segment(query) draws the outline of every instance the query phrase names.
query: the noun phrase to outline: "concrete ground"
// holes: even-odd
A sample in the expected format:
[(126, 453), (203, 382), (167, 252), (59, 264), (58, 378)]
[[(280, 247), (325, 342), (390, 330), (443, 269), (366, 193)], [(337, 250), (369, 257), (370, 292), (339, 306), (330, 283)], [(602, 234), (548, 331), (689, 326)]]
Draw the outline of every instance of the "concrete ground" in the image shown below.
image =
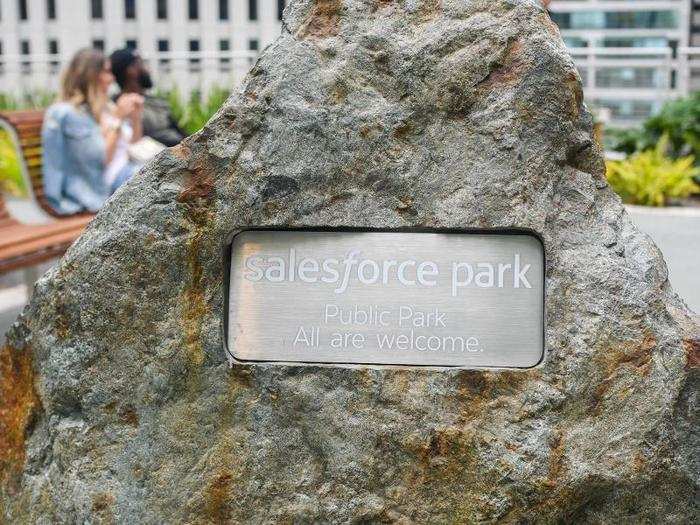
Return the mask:
[[(668, 267), (670, 282), (676, 291), (694, 312), (700, 313), (700, 208), (665, 208), (659, 209), (634, 206), (627, 207), (633, 220), (640, 229), (651, 236), (663, 253)], [(20, 312), (26, 301), (27, 288), (23, 283), (23, 272), (14, 273), (0, 277), (0, 340), (4, 341), (5, 333)], [(49, 268), (51, 264), (43, 264), (38, 270), (40, 276)]]
[(677, 208), (673, 207), (663, 208), (653, 208), (637, 206), (627, 206), (633, 220), (639, 229), (651, 236), (663, 254), (669, 271), (669, 279), (672, 286), (678, 294), (695, 313), (700, 313), (700, 208), (692, 207)]

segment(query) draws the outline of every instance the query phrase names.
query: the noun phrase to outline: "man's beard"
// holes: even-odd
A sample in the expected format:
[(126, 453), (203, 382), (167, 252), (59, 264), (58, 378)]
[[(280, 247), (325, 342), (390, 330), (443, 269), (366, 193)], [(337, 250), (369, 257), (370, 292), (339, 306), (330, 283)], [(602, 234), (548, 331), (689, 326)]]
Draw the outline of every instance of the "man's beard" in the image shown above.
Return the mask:
[(148, 71), (143, 71), (139, 74), (138, 81), (142, 89), (147, 90), (153, 88), (153, 83), (150, 75)]

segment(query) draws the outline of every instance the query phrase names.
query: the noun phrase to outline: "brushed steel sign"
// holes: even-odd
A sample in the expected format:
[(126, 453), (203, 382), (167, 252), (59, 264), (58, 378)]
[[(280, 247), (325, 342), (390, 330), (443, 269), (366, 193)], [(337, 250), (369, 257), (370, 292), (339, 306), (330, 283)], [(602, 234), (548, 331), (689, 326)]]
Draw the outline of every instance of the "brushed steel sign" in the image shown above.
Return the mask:
[(542, 243), (533, 235), (522, 233), (437, 233), (360, 231), (246, 230), (234, 235), (231, 245), (226, 329), (227, 349), (232, 362), (260, 362), (401, 365), (474, 368), (483, 367), (533, 367), (544, 355), (544, 255)]

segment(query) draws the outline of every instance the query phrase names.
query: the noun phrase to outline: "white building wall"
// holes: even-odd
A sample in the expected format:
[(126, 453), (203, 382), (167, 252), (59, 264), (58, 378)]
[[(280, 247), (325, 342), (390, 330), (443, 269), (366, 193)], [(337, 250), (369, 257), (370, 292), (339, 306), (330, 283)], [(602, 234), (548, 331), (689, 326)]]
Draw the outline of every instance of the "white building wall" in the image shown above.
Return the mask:
[[(56, 20), (48, 20), (46, 12), (46, 0), (27, 0), (28, 20), (19, 20), (18, 0), (0, 0), (0, 65), (0, 92), (20, 94), (38, 90), (56, 91), (59, 74), (48, 62), (57, 58), (63, 66), (78, 49), (89, 46), (96, 40), (103, 40), (107, 53), (124, 46), (127, 40), (136, 40), (139, 51), (149, 63), (158, 86), (164, 88), (177, 87), (184, 93), (196, 88), (207, 89), (214, 84), (230, 88), (241, 80), (257, 53), (248, 51), (250, 42), (256, 40), (260, 51), (280, 34), (281, 25), (277, 17), (277, 0), (258, 0), (258, 21), (248, 20), (248, 0), (229, 0), (229, 20), (219, 20), (219, 0), (199, 0), (199, 20), (188, 19), (188, 0), (168, 0), (168, 16), (166, 20), (157, 20), (156, 0), (136, 0), (136, 19), (125, 20), (124, 0), (103, 0), (103, 20), (91, 19), (90, 0), (56, 0)], [(31, 57), (21, 57), (20, 42), (23, 38), (30, 42)], [(59, 57), (48, 57), (50, 39), (58, 40)], [(158, 39), (169, 40), (169, 54), (159, 54), (157, 50)], [(199, 40), (201, 55), (190, 55), (189, 40)], [(221, 39), (229, 39), (229, 51), (221, 55), (219, 48)], [(22, 71), (21, 62), (31, 60), (31, 71)], [(193, 56), (201, 60), (199, 69), (190, 65), (190, 60)], [(159, 66), (158, 58), (170, 60), (169, 68)], [(227, 57), (231, 66), (222, 68), (219, 61)]]
[[(155, 0), (136, 0), (136, 20), (125, 20), (125, 0), (102, 0), (104, 16), (102, 20), (91, 20), (89, 0), (56, 0), (57, 20), (48, 20), (45, 0), (27, 0), (29, 20), (19, 21), (18, 0), (0, 0), (0, 92), (22, 94), (39, 90), (56, 91), (58, 84), (58, 68), (49, 62), (57, 59), (62, 66), (80, 48), (91, 45), (94, 40), (103, 40), (107, 53), (124, 46), (127, 40), (136, 40), (138, 48), (151, 67), (157, 86), (167, 89), (176, 86), (183, 94), (195, 89), (207, 90), (212, 84), (232, 88), (242, 79), (256, 54), (249, 52), (250, 41), (256, 41), (260, 51), (275, 39), (281, 30), (277, 15), (277, 0), (257, 0), (258, 20), (249, 20), (248, 0), (229, 0), (229, 20), (219, 20), (219, 0), (199, 0), (199, 20), (188, 19), (188, 0), (168, 0), (168, 16), (166, 20), (157, 20)], [(611, 28), (561, 29), (562, 36), (569, 40), (580, 39), (587, 47), (569, 47), (581, 73), (587, 100), (591, 106), (610, 109), (614, 125), (635, 125), (660, 107), (665, 100), (685, 94), (700, 82), (700, 50), (690, 50), (691, 4), (699, 0), (553, 0), (548, 8), (553, 13), (604, 13), (608, 12), (673, 11), (678, 22), (674, 28)], [(603, 39), (613, 37), (658, 38), (660, 42), (673, 43), (673, 49), (666, 46), (652, 50), (600, 49)], [(633, 75), (652, 75), (653, 86), (634, 86)], [(59, 57), (48, 57), (50, 39), (58, 41)], [(189, 40), (200, 41), (200, 54), (194, 55), (189, 52)], [(31, 57), (21, 57), (21, 40), (29, 41)], [(169, 53), (158, 53), (158, 39), (168, 41)], [(229, 51), (222, 54), (219, 49), (221, 39), (229, 40)], [(189, 62), (193, 58), (200, 60), (199, 68)], [(221, 59), (228, 59), (228, 64), (221, 67)], [(29, 60), (30, 68), (21, 66)]]

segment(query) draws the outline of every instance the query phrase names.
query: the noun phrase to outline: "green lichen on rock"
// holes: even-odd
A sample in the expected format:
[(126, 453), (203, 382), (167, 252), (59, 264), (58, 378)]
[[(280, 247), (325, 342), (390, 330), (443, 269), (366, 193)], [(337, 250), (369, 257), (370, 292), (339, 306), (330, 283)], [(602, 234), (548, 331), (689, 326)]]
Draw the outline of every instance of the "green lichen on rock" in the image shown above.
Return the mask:
[[(670, 288), (662, 255), (648, 238), (636, 230), (607, 182), (577, 72), (554, 26), (537, 2), (524, 0), (298, 0), (287, 7), (281, 37), (264, 51), (241, 87), (200, 133), (160, 155), (110, 201), (60, 263), (38, 282), (31, 303), (9, 333), (8, 346), (0, 352), (0, 445), (0, 522), (117, 523), (639, 523), (686, 523), (697, 521), (698, 445), (697, 441), (698, 327)], [(223, 244), (232, 230), (261, 226), (481, 228), (528, 228), (541, 234), (546, 248), (547, 355), (541, 367), (526, 371), (444, 371), (227, 365), (221, 333), (224, 273)]]

